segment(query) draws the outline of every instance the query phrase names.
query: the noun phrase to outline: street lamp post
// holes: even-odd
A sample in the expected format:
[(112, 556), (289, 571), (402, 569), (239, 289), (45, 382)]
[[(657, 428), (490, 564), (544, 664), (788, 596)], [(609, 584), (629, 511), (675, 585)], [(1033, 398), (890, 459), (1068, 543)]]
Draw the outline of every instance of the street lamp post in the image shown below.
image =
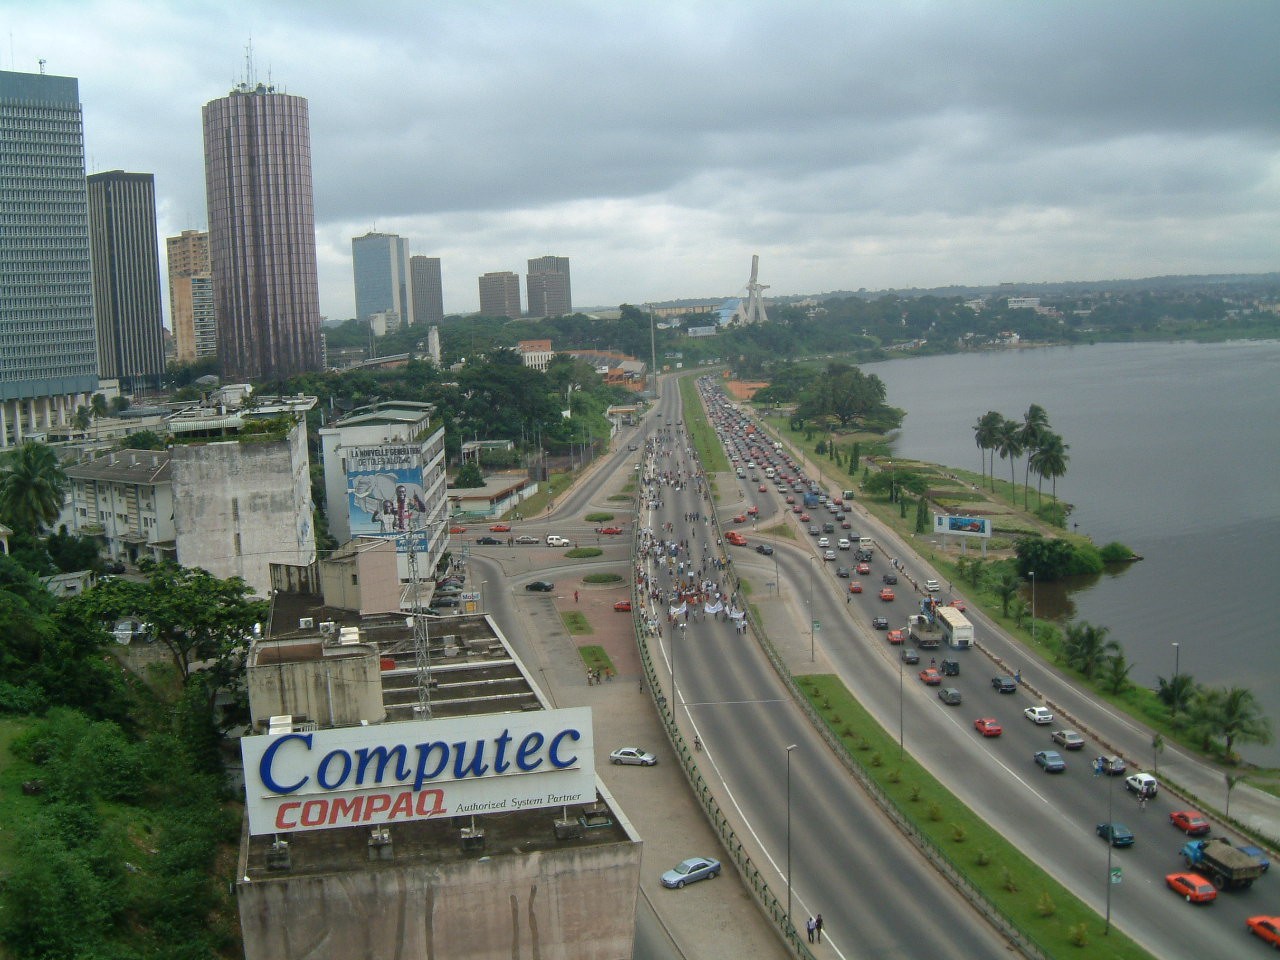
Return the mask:
[(483, 615), (485, 611), (484, 592), (484, 588), (487, 583), (487, 579), (479, 583), (479, 589), (480, 611)]
[(793, 744), (786, 747), (786, 797), (787, 811), (786, 844), (787, 894), (787, 925), (789, 933), (795, 929), (792, 923), (792, 876), (791, 843), (791, 755), (798, 745)]
[(900, 752), (900, 759), (904, 754), (904, 685), (903, 687), (904, 675), (903, 662), (901, 656), (899, 656), (899, 716), (900, 734), (899, 738)]
[(1173, 695), (1172, 710), (1172, 715), (1176, 717), (1178, 710), (1179, 691), (1178, 686), (1179, 669), (1180, 643), (1175, 641), (1172, 645), (1175, 655), (1175, 668), (1173, 676), (1172, 691)]
[(1108, 850), (1106, 880), (1106, 919), (1103, 934), (1108, 936), (1111, 916), (1111, 889), (1114, 884), (1111, 875), (1112, 870), (1113, 838), (1110, 834), (1114, 830), (1113, 813), (1114, 781), (1116, 777), (1109, 777), (1107, 822), (1108, 826), (1107, 849)]

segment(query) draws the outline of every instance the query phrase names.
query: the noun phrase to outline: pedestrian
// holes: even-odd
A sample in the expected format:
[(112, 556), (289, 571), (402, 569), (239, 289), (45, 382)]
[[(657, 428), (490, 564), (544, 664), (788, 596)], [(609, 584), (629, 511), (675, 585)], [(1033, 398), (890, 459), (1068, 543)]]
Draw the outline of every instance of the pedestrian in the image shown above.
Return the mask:
[(1147, 796), (1145, 792), (1140, 794), (1138, 798), (1138, 804), (1140, 811), (1146, 812), (1145, 811), (1147, 803)]
[(579, 591), (575, 590), (574, 593), (574, 600), (576, 604), (579, 600)]
[(809, 943), (815, 943), (816, 922), (814, 917), (810, 916), (806, 922), (806, 927)]
[(818, 943), (822, 943), (823, 919), (820, 913), (816, 917), (814, 923), (817, 941)]

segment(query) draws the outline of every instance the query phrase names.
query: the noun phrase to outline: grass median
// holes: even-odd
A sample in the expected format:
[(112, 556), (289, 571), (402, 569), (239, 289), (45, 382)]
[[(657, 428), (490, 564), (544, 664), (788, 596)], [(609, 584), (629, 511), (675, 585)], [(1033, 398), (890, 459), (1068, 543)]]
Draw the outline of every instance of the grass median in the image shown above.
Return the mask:
[(1099, 956), (1099, 946), (1107, 945), (1105, 956), (1119, 960), (1151, 960), (1151, 955), (1113, 926), (1105, 935), (1103, 919), (957, 798), (908, 754), (900, 756), (898, 742), (860, 706), (836, 676), (805, 675), (794, 677), (807, 699), (857, 762), (902, 811), (974, 887), (980, 890), (1024, 935), (1050, 957)]

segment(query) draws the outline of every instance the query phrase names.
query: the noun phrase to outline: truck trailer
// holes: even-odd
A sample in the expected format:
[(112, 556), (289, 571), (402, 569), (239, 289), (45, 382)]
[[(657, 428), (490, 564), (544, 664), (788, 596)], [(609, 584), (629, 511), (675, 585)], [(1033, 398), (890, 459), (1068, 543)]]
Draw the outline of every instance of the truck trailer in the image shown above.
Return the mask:
[(1263, 872), (1263, 866), (1258, 859), (1233, 846), (1225, 839), (1216, 838), (1204, 840), (1191, 840), (1182, 847), (1182, 855), (1187, 867), (1204, 876), (1219, 890), (1248, 888)]

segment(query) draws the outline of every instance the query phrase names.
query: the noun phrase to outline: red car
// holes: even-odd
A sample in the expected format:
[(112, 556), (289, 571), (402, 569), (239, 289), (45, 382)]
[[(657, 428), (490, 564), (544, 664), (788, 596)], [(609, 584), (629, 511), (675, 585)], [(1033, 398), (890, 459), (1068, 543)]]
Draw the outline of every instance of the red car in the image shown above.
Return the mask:
[(735, 531), (729, 531), (725, 534), (725, 538), (731, 545), (742, 546), (747, 545), (747, 540), (743, 535)]
[(789, 505), (795, 504), (795, 496), (789, 495), (785, 498), (785, 502)]
[(505, 533), (510, 532), (512, 528), (509, 524), (503, 523), (495, 523), (489, 527), (490, 532), (499, 533), (497, 532)]
[(761, 493), (767, 492), (767, 488), (765, 484), (760, 484), (758, 487), (758, 492), (763, 492)]
[(611, 526), (596, 528), (597, 533), (605, 535), (619, 535), (623, 534), (622, 528)]
[(858, 574), (863, 575), (870, 574), (870, 565), (866, 562), (860, 562), (856, 568)]
[(752, 516), (757, 516), (759, 513), (759, 508), (754, 505), (749, 507), (747, 511), (747, 515)]
[(1166, 875), (1165, 879), (1168, 886), (1176, 893), (1185, 898), (1188, 902), (1201, 903), (1210, 902), (1216, 899), (1217, 892), (1212, 883), (1198, 874), (1181, 872)]
[(619, 600), (614, 605), (614, 610), (621, 612), (630, 612), (632, 609), (632, 604), (630, 600)]
[(449, 534), (457, 534), (466, 532), (467, 527), (463, 526), (452, 526), (449, 530)]
[(949, 605), (962, 613), (966, 612), (967, 608), (965, 602), (960, 599), (955, 599), (950, 602)]
[(895, 598), (895, 593), (890, 587), (884, 587), (879, 592), (879, 598), (883, 601), (893, 601)]
[(1280, 947), (1280, 917), (1268, 916), (1255, 916), (1247, 919), (1246, 924), (1248, 930), (1269, 945)]
[(887, 634), (887, 639), (889, 643), (895, 645), (904, 643), (906, 638), (904, 630), (900, 629), (889, 630)]
[(799, 518), (801, 522), (807, 523), (811, 521), (811, 516), (806, 513), (801, 513)]
[(734, 523), (745, 523), (747, 518), (745, 514), (741, 514), (733, 517), (732, 519)]
[(919, 677), (922, 682), (927, 685), (934, 686), (941, 685), (942, 679), (941, 675), (936, 668), (927, 668), (920, 673)]
[(1002, 733), (1002, 726), (993, 718), (979, 718), (974, 721), (974, 727), (985, 737), (999, 737)]
[(849, 586), (849, 592), (852, 594), (860, 594), (864, 591), (860, 581), (852, 581)]
[(797, 515), (802, 513), (802, 508), (799, 504), (792, 506), (792, 512)]
[(1171, 824), (1189, 836), (1200, 836), (1209, 834), (1212, 826), (1203, 815), (1196, 811), (1185, 810), (1170, 812), (1169, 817)]

